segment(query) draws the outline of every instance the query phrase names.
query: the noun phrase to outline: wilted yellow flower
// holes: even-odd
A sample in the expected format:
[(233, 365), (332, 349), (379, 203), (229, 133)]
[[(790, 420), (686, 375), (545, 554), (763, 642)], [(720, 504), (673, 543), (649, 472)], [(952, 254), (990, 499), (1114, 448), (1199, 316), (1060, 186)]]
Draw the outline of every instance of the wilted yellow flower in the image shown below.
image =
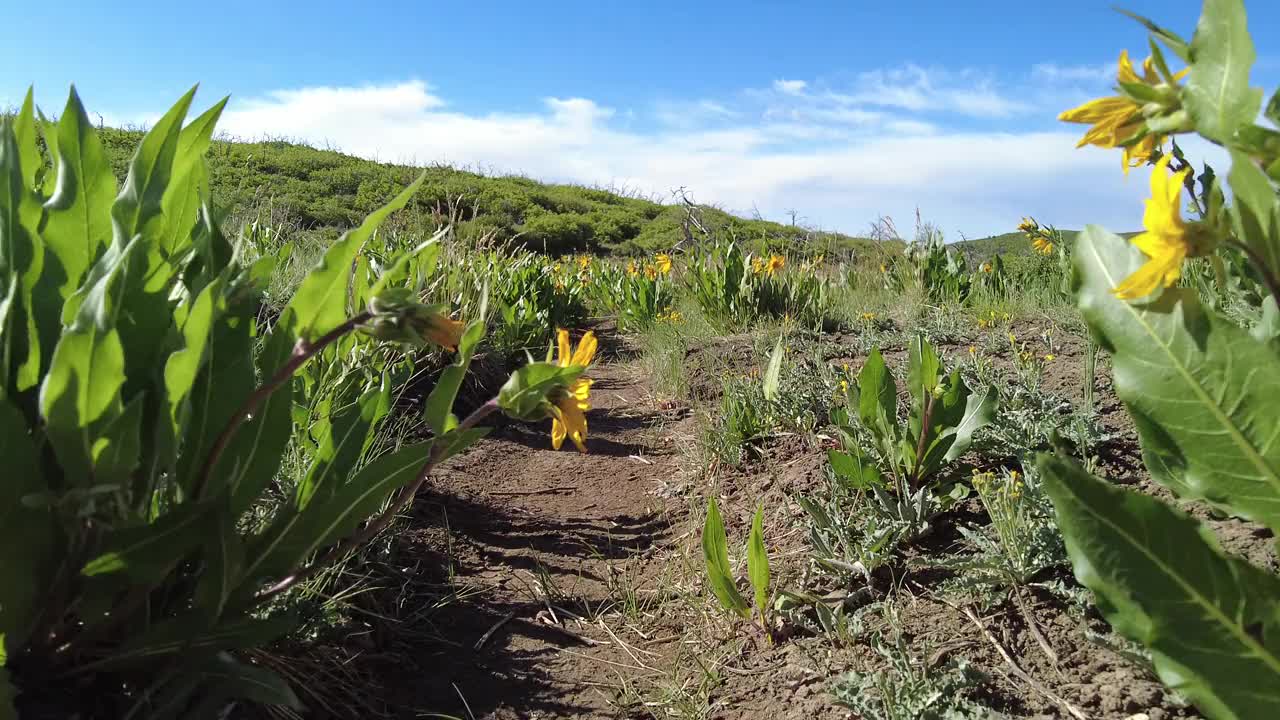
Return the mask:
[(1158, 161), (1151, 175), (1151, 197), (1147, 200), (1143, 220), (1145, 232), (1131, 239), (1133, 243), (1151, 259), (1114, 289), (1113, 294), (1122, 299), (1133, 299), (1149, 295), (1161, 286), (1170, 287), (1180, 279), (1182, 261), (1194, 252), (1188, 238), (1187, 227), (1180, 215), (1180, 195), (1184, 180), (1191, 168), (1186, 168), (1172, 175), (1167, 172), (1171, 156), (1166, 155)]
[(672, 268), (672, 261), (669, 255), (664, 253), (660, 253), (655, 256), (655, 264), (658, 271), (663, 274), (669, 274)]
[(430, 341), (451, 351), (456, 349), (466, 325), (462, 321), (453, 320), (440, 313), (433, 313), (426, 321), (423, 331), (423, 336)]
[[(566, 436), (571, 439), (580, 452), (586, 452), (585, 440), (587, 431), (586, 411), (590, 409), (589, 393), (592, 380), (579, 376), (570, 387), (559, 390), (553, 395), (552, 440), (553, 449), (560, 449)], [(557, 363), (560, 367), (588, 367), (594, 358), (598, 343), (594, 333), (589, 331), (581, 338), (576, 349), (572, 353), (568, 330), (560, 329), (557, 333), (558, 346)]]
[[(1059, 120), (1092, 125), (1076, 146), (1091, 145), (1104, 148), (1120, 147), (1142, 131), (1146, 123), (1142, 103), (1124, 95), (1097, 98), (1059, 115)], [(1124, 148), (1122, 158), (1124, 172), (1149, 160), (1158, 148), (1162, 148), (1165, 138), (1162, 134), (1148, 132), (1136, 143)], [(1164, 84), (1154, 70), (1152, 58), (1147, 58), (1143, 64), (1144, 75), (1140, 78), (1135, 71), (1126, 51), (1122, 51), (1119, 59), (1117, 78), (1120, 83), (1143, 84), (1156, 88)], [(1173, 77), (1175, 81), (1181, 78), (1188, 70), (1184, 70)]]
[(651, 280), (655, 280), (658, 275), (658, 270), (652, 265), (646, 264), (644, 268), (644, 273), (647, 279)]
[(980, 266), (981, 272), (986, 273), (991, 273), (993, 270), (993, 265), (989, 262), (985, 262)]

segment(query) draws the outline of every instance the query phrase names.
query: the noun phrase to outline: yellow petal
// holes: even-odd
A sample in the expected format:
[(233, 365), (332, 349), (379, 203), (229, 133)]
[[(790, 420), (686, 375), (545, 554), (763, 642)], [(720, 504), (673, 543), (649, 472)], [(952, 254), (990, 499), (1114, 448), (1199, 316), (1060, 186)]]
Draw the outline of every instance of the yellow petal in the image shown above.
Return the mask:
[(1107, 118), (1132, 112), (1137, 106), (1132, 101), (1124, 97), (1110, 96), (1091, 100), (1073, 109), (1062, 112), (1058, 119), (1062, 121), (1091, 124)]
[[(574, 366), (585, 367), (591, 364), (598, 346), (598, 341), (593, 331), (588, 331), (581, 339), (574, 353), (570, 362)], [(567, 344), (564, 351), (567, 357)]]
[[(580, 452), (586, 452), (585, 441), (587, 430), (587, 421), (583, 411), (573, 399), (566, 398), (558, 403), (564, 433), (574, 442)], [(555, 441), (554, 434), (555, 430), (553, 425), (553, 445)], [(564, 435), (560, 436), (562, 443)]]
[(1112, 291), (1115, 296), (1121, 299), (1134, 299), (1150, 295), (1162, 286), (1169, 287), (1175, 284), (1180, 278), (1182, 260), (1186, 257), (1184, 251), (1177, 251), (1152, 258)]
[(571, 356), (569, 334), (567, 330), (563, 329), (559, 329), (557, 333), (558, 347), (557, 364), (561, 367), (567, 367)]
[(558, 450), (560, 449), (567, 434), (565, 426), (559, 419), (553, 417), (552, 422), (552, 432), (551, 436), (553, 449)]
[(1119, 82), (1124, 83), (1136, 83), (1140, 81), (1134, 70), (1128, 54), (1127, 50), (1122, 50), (1119, 58), (1117, 76)]
[(579, 407), (584, 410), (589, 409), (589, 396), (592, 380), (585, 378), (579, 378), (571, 388), (569, 392), (572, 398), (578, 401)]

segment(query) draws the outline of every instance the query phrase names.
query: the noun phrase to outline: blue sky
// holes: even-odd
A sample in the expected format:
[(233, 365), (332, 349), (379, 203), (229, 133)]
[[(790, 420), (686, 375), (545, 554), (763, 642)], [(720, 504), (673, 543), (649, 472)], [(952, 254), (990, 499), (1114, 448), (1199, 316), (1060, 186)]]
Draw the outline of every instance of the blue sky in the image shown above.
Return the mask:
[[(1055, 122), (1056, 112), (1108, 91), (1119, 49), (1145, 56), (1145, 33), (1104, 2), (743, 2), (478, 3), (355, 2), (223, 2), (198, 16), (169, 2), (25, 4), (0, 47), (0, 104), (14, 104), (31, 82), (45, 111), (60, 109), (68, 82), (75, 82), (90, 109), (112, 123), (146, 123), (193, 83), (201, 82), (201, 103), (232, 95), (222, 128), (238, 137), (291, 137), (386, 161), (445, 162), (492, 171), (631, 189), (663, 198), (682, 185), (701, 201), (777, 219), (792, 209), (813, 226), (857, 232), (882, 214), (907, 227), (916, 207), (955, 239), (1008, 231), (1023, 213), (1070, 228), (1093, 222), (1129, 230), (1140, 218), (1146, 171), (1121, 175), (1116, 152), (1072, 149), (1081, 129)], [(1253, 82), (1271, 91), (1280, 77), (1280, 47), (1257, 29), (1280, 26), (1280, 3), (1248, 2), (1259, 55)], [(1189, 36), (1200, 11), (1197, 1), (1135, 2), (1125, 6)], [(1193, 144), (1189, 148), (1215, 160), (1213, 149)]]

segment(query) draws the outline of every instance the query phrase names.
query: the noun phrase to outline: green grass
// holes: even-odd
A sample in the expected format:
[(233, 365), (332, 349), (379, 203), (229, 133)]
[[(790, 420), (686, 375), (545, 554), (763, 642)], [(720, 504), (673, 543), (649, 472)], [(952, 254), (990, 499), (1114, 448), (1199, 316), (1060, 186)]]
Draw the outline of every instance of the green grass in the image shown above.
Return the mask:
[[(410, 230), (433, 231), (438, 220), (456, 225), (459, 237), (488, 242), (515, 242), (530, 249), (555, 255), (577, 252), (647, 253), (671, 248), (684, 239), (685, 206), (665, 204), (630, 193), (572, 185), (547, 184), (519, 176), (488, 176), (446, 167), (430, 167), (427, 180), (406, 211), (388, 224)], [(242, 142), (217, 139), (208, 154), (214, 203), (242, 219), (269, 216), (273, 225), (288, 223), (323, 240), (334, 238), (409, 184), (422, 168), (374, 162), (336, 152), (283, 141)], [(699, 219), (709, 232), (727, 234), (757, 246), (806, 254), (831, 253), (845, 256), (870, 249), (870, 240), (737, 216), (703, 205)], [(141, 137), (141, 131), (102, 128), (98, 129), (118, 178), (123, 178), (132, 153)]]

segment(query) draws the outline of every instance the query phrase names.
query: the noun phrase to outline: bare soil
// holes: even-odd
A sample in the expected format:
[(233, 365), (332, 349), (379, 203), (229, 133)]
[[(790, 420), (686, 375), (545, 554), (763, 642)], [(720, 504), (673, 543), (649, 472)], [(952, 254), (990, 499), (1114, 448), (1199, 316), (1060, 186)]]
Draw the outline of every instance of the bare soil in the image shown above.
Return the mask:
[[(766, 507), (766, 534), (779, 586), (824, 590), (822, 580), (810, 575), (806, 517), (794, 498), (820, 487), (826, 462), (824, 445), (795, 436), (774, 438), (751, 466), (696, 475), (684, 453), (694, 432), (693, 409), (658, 400), (634, 363), (614, 353), (594, 369), (588, 455), (551, 450), (548, 427), (508, 424), (442, 469), (413, 507), (413, 516), (387, 547), (385, 568), (370, 568), (378, 588), (353, 601), (369, 613), (368, 629), (326, 647), (334, 671), (369, 682), (371, 700), (359, 708), (311, 705), (317, 716), (507, 718), (616, 717), (853, 718), (831, 701), (830, 680), (850, 670), (874, 671), (884, 663), (863, 641), (839, 648), (830, 640), (783, 627), (780, 642), (770, 643), (717, 616), (689, 566), (700, 564), (700, 520), (707, 493), (720, 497), (731, 544), (741, 542), (757, 502)], [(928, 667), (963, 656), (988, 674), (975, 698), (1014, 718), (1180, 718), (1196, 716), (1140, 665), (1085, 636), (1106, 633), (1106, 622), (1046, 591), (1029, 589), (986, 607), (965, 607), (935, 591), (947, 572), (912, 569), (913, 554), (962, 551), (955, 523), (987, 523), (979, 504), (971, 500), (946, 516), (926, 547), (913, 549), (890, 579), (902, 637)], [(1145, 492), (1168, 495), (1144, 475), (1134, 430), (1110, 387), (1109, 368), (1100, 362), (1096, 389), (1101, 423), (1118, 437), (1101, 450), (1106, 475)], [(726, 372), (746, 372), (754, 365), (749, 336), (720, 338), (686, 358), (694, 402), (713, 402)], [(1226, 548), (1268, 568), (1277, 567), (1272, 537), (1247, 523), (1193, 511), (1220, 535)], [(1084, 339), (1063, 334), (1044, 378), (1044, 388), (1075, 404), (1081, 401)], [(669, 703), (673, 696), (702, 698), (688, 713)], [(958, 357), (970, 342), (963, 339), (941, 350)], [(1047, 578), (1074, 585), (1066, 566)], [(889, 347), (886, 359), (896, 367), (905, 352)], [(710, 673), (681, 671), (711, 661)]]

